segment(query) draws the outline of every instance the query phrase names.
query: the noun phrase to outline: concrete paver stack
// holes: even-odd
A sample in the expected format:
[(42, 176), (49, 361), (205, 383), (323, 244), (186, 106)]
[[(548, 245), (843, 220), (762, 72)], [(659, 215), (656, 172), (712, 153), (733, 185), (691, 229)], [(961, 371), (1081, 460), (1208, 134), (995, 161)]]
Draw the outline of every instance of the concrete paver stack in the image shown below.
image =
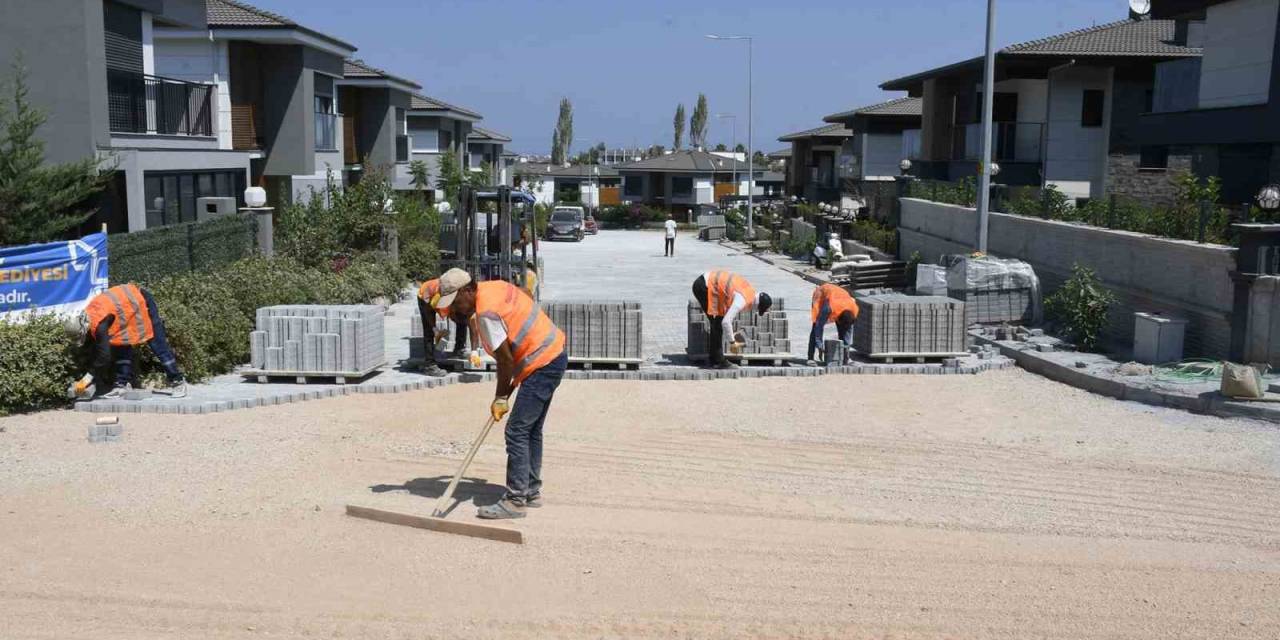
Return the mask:
[(568, 356), (571, 361), (590, 362), (640, 362), (643, 358), (643, 319), (641, 305), (638, 301), (557, 301), (544, 301), (541, 306), (553, 323), (565, 333)]
[[(791, 342), (789, 336), (789, 323), (785, 310), (785, 301), (781, 298), (774, 298), (772, 307), (763, 316), (750, 309), (739, 314), (734, 323), (734, 332), (742, 332), (746, 340), (741, 356), (791, 356)], [(707, 357), (707, 342), (709, 337), (710, 321), (697, 301), (692, 299), (688, 301), (687, 312), (688, 339), (687, 354), (695, 359)], [(725, 334), (724, 339), (726, 349), (732, 338), (732, 334)]]
[(376, 305), (279, 305), (257, 309), (257, 330), (250, 333), (251, 359), (251, 373), (267, 375), (360, 376), (386, 363), (384, 339), (384, 308)]
[(965, 303), (942, 296), (911, 296), (900, 293), (880, 293), (856, 296), (860, 314), (853, 330), (853, 346), (861, 354), (871, 357), (909, 356), (913, 355), (939, 357), (966, 353), (966, 336)]
[(1016, 260), (1006, 260), (986, 257), (954, 256), (945, 262), (947, 269), (947, 296), (965, 303), (966, 323), (971, 324), (1039, 324), (1041, 317), (1040, 281), (1029, 264)]

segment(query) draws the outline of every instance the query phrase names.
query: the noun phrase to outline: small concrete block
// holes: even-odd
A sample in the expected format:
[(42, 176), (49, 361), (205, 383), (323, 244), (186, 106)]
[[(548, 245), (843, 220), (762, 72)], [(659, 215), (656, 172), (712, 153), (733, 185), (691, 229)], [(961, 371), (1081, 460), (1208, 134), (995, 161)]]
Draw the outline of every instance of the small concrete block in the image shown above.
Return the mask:
[(1040, 343), (1036, 343), (1036, 350), (1040, 352), (1052, 352), (1056, 350), (1054, 345), (1050, 344)]

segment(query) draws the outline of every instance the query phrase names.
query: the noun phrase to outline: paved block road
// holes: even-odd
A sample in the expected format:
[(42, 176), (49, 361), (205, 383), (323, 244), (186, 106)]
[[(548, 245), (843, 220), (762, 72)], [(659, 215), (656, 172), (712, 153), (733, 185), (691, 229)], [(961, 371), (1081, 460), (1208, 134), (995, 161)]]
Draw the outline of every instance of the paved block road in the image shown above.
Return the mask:
[(809, 325), (808, 313), (812, 284), (752, 257), (714, 243), (699, 241), (692, 233), (683, 233), (677, 238), (674, 258), (663, 257), (663, 232), (659, 230), (633, 231), (607, 229), (580, 242), (544, 242), (539, 245), (544, 262), (542, 297), (546, 300), (639, 300), (644, 312), (644, 350), (648, 362), (666, 362), (672, 355), (683, 356), (687, 341), (686, 306), (691, 297), (691, 284), (698, 276), (712, 269), (730, 269), (746, 277), (758, 290), (784, 299), (789, 319), (793, 353), (802, 356)]

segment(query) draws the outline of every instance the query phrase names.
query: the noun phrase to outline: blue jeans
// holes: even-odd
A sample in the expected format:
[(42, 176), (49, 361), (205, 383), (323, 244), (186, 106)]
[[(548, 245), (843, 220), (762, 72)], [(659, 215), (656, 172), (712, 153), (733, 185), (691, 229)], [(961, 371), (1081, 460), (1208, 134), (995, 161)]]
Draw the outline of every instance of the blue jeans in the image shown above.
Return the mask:
[[(823, 304), (819, 311), (818, 318), (812, 327), (810, 335), (807, 359), (813, 360), (816, 349), (821, 348), (823, 339), (823, 330), (829, 319), (831, 311), (828, 304)], [(838, 328), (838, 337), (847, 346), (851, 346), (852, 340), (852, 330), (842, 330)]]
[[(154, 299), (148, 291), (141, 290), (153, 329), (153, 338), (148, 344), (165, 371), (170, 383), (181, 381), (183, 376), (177, 366), (176, 357), (167, 341), (165, 326), (156, 306)], [(134, 354), (132, 346), (118, 346), (113, 348), (115, 360), (115, 385), (133, 384), (133, 362)]]
[(533, 373), (521, 383), (505, 429), (505, 439), (508, 458), (506, 480), (507, 490), (505, 498), (522, 503), (525, 499), (539, 496), (542, 483), (540, 477), (543, 443), (543, 427), (553, 396), (561, 381), (567, 366), (567, 353), (563, 353), (555, 359)]

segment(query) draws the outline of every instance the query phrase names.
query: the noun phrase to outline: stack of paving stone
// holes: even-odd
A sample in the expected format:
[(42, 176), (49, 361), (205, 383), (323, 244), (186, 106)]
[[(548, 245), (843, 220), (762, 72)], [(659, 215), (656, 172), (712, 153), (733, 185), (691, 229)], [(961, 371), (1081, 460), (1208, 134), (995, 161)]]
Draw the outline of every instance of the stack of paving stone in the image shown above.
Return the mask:
[[(734, 322), (734, 333), (741, 332), (747, 338), (741, 356), (766, 356), (770, 355), (787, 356), (791, 355), (791, 342), (789, 338), (789, 328), (783, 298), (774, 298), (772, 306), (763, 316), (750, 309), (740, 312)], [(710, 325), (709, 320), (696, 300), (690, 300), (687, 309), (688, 333), (687, 354), (692, 357), (706, 357)], [(732, 333), (723, 337), (726, 355), (728, 345), (732, 340)]]
[[(410, 360), (420, 360), (425, 358), (426, 354), (425, 342), (422, 328), (421, 315), (415, 312), (409, 319), (410, 326), (409, 343), (410, 352), (409, 356)], [(457, 329), (450, 318), (436, 316), (435, 331), (445, 331), (449, 336), (436, 345), (436, 349), (446, 352), (452, 352), (457, 335)]]
[(384, 308), (376, 305), (280, 305), (257, 309), (257, 330), (250, 333), (251, 355), (251, 368), (265, 374), (330, 376), (363, 374), (385, 364)]
[(548, 301), (542, 303), (542, 307), (553, 323), (563, 331), (566, 337), (566, 348), (570, 360), (585, 362), (602, 362), (639, 361), (643, 360), (642, 345), (642, 335), (643, 329), (641, 303), (632, 301)]
[(858, 352), (869, 357), (908, 356), (915, 354), (935, 357), (964, 354), (966, 350), (965, 304), (956, 300), (939, 296), (911, 296), (896, 292), (856, 296), (860, 314), (854, 326), (853, 345)]
[(1039, 324), (1041, 317), (1041, 296), (1039, 280), (1029, 264), (1016, 260), (1006, 260), (987, 257), (950, 256), (943, 261), (947, 267), (947, 297), (965, 302), (966, 324)]

